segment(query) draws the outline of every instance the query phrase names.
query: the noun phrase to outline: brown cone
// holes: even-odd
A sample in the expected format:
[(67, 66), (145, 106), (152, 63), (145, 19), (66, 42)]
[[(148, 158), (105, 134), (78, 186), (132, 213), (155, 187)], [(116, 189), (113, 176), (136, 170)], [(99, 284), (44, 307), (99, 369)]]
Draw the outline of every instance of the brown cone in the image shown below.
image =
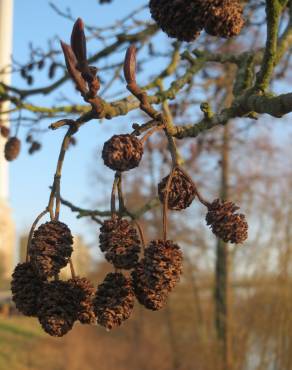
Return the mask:
[[(172, 210), (182, 210), (190, 206), (192, 202), (196, 195), (195, 188), (190, 178), (184, 173), (180, 169), (176, 169), (169, 188), (168, 199), (168, 208)], [(166, 189), (169, 177), (170, 176), (166, 176), (158, 185), (158, 193), (160, 201), (163, 203), (166, 195)]]
[(5, 145), (4, 152), (5, 158), (7, 161), (11, 161), (15, 160), (18, 156), (20, 152), (21, 147), (21, 143), (19, 139), (16, 137), (13, 137), (9, 138)]
[(105, 252), (105, 258), (117, 268), (126, 269), (132, 269), (137, 263), (139, 258), (140, 248), (140, 240), (136, 230), (127, 220), (114, 215), (111, 219), (104, 221), (104, 222), (100, 230), (99, 241), (100, 239), (100, 247), (101, 251)]
[(16, 266), (12, 275), (11, 288), (12, 294), (12, 298), (15, 304), (17, 309), (22, 313), (27, 316), (36, 316), (38, 308), (38, 298), (41, 291), (42, 291), (44, 282), (38, 277), (32, 267), (31, 263), (27, 262), (25, 263), (21, 263)]
[(66, 224), (58, 221), (50, 221), (40, 226), (35, 232), (31, 243), (30, 254), (32, 264), (36, 272), (41, 276), (46, 278), (51, 277), (59, 273), (61, 269), (66, 266), (68, 262), (73, 250), (72, 246), (73, 240), (70, 230)]
[(60, 337), (66, 334), (70, 330), (72, 329), (73, 325), (77, 318), (78, 307), (76, 294), (73, 288), (68, 282), (60, 281), (53, 281), (49, 283), (46, 283), (42, 292), (39, 297), (39, 306), (38, 317), (41, 325), (45, 332), (52, 336)]
[(228, 38), (238, 35), (244, 25), (243, 10), (241, 4), (236, 0), (223, 0), (216, 3), (216, 0), (210, 8), (208, 19), (206, 23), (205, 28), (206, 32), (210, 34), (210, 35)]
[(160, 28), (170, 37), (176, 38), (181, 41), (188, 41), (186, 42), (194, 41), (199, 35), (204, 26), (209, 7), (209, 0), (150, 0), (149, 6), (152, 18), (156, 21)]
[(170, 240), (165, 241), (161, 240), (155, 240), (150, 242), (150, 245), (146, 248), (144, 257), (139, 265), (135, 269), (132, 274), (134, 290), (137, 300), (147, 308), (154, 310), (158, 310), (164, 306), (168, 293), (173, 289), (180, 278), (182, 271), (182, 253), (178, 245), (177, 245)]
[(0, 133), (3, 138), (8, 138), (10, 134), (10, 130), (7, 126), (1, 125), (0, 126)]
[[(148, 309), (155, 311), (159, 310), (165, 306), (169, 292), (167, 288), (163, 284), (163, 280), (160, 285), (157, 281), (151, 283), (151, 277), (149, 277), (145, 270), (146, 270), (145, 266), (143, 262), (138, 264), (132, 272), (132, 277), (134, 292), (138, 302), (144, 306)], [(150, 287), (154, 285), (154, 288)]]
[(127, 171), (134, 168), (138, 166), (141, 160), (143, 153), (143, 146), (140, 140), (135, 136), (127, 134), (122, 135), (114, 135), (111, 139), (104, 143), (104, 146), (102, 152), (102, 156), (105, 165), (115, 171)]
[(110, 330), (121, 325), (126, 320), (130, 317), (134, 306), (134, 296), (131, 285), (131, 280), (120, 273), (108, 273), (102, 284), (99, 285), (94, 300), (94, 308), (98, 323), (107, 329)]
[(216, 198), (211, 204), (208, 208), (208, 212), (206, 216), (206, 223), (210, 226), (212, 231), (216, 236), (220, 238), (225, 242), (236, 243), (243, 243), (247, 239), (248, 235), (248, 225), (246, 221), (245, 215), (236, 213), (235, 212), (240, 208), (233, 203), (229, 201), (222, 201)]
[(95, 324), (96, 320), (93, 307), (94, 288), (90, 281), (86, 278), (76, 277), (69, 280), (68, 282), (72, 287), (74, 291), (74, 296), (76, 297), (78, 306), (77, 319), (83, 324)]
[(37, 142), (38, 141), (33, 141), (30, 146), (28, 152), (31, 155), (40, 150), (41, 148), (41, 143)]

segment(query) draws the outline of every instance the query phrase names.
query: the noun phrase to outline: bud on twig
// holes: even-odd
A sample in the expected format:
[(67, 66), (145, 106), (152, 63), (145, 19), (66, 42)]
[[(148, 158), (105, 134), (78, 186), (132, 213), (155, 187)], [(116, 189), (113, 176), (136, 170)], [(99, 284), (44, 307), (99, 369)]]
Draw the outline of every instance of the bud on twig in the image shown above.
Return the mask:
[(124, 63), (124, 75), (126, 80), (129, 85), (136, 82), (136, 47), (133, 45), (127, 49), (127, 50)]
[(87, 58), (86, 45), (86, 40), (84, 32), (84, 24), (81, 18), (78, 18), (73, 27), (73, 28), (71, 36), (71, 47), (75, 55), (78, 62), (82, 64), (82, 63), (86, 62)]
[(88, 92), (87, 88), (86, 83), (82, 77), (80, 72), (78, 71), (77, 66), (77, 60), (73, 51), (71, 47), (67, 44), (61, 41), (61, 45), (64, 55), (67, 69), (69, 74), (75, 83), (77, 88), (82, 94), (86, 94)]

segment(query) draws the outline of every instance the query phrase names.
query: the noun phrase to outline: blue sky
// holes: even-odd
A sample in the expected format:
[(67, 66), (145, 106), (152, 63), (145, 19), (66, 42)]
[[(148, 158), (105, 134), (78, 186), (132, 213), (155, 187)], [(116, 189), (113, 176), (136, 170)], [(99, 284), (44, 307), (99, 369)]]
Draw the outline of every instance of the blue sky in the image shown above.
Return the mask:
[[(111, 178), (114, 174), (103, 165), (100, 153), (102, 143), (115, 133), (129, 131), (132, 122), (127, 116), (100, 123), (93, 121), (85, 125), (77, 135), (78, 146), (70, 149), (65, 160), (62, 182), (62, 196), (80, 206), (89, 207), (92, 199), (97, 198), (107, 198), (110, 190), (105, 191), (94, 181), (92, 172), (103, 177)], [(49, 194), (49, 187), (52, 182), (61, 141), (64, 134), (63, 129), (56, 132), (48, 132), (43, 139), (43, 149), (38, 153), (32, 156), (27, 155), (27, 146), (24, 145), (19, 159), (10, 165), (11, 182), (11, 191), (10, 196), (14, 214), (18, 235), (28, 230), (36, 215), (46, 207)], [(31, 40), (35, 46), (46, 46), (48, 39), (56, 36), (68, 42), (70, 38), (72, 23), (56, 14), (49, 5), (48, 0), (14, 0), (14, 36), (13, 55), (15, 60), (25, 62), (29, 59), (28, 45)], [(54, 3), (63, 10), (70, 6), (74, 16), (83, 18), (86, 24), (101, 26), (112, 24), (114, 20), (119, 19), (133, 9), (133, 0), (116, 0), (110, 5), (99, 6), (97, 0), (70, 1), (66, 0), (58, 0)], [(96, 235), (86, 221), (76, 220), (75, 215), (63, 207), (61, 214), (61, 220), (67, 223), (71, 228), (73, 233), (83, 235), (88, 242), (95, 241)], [(82, 99), (76, 93), (73, 86), (70, 82), (62, 86), (54, 96), (38, 96), (33, 102), (46, 106), (51, 106), (62, 93), (77, 102), (82, 103)], [(45, 85), (49, 83), (46, 73), (37, 75), (35, 87)], [(17, 73), (13, 77), (13, 85), (27, 87), (27, 86)], [(287, 130), (282, 130), (284, 126), (280, 124), (277, 133), (280, 139), (287, 135)], [(95, 41), (90, 44), (89, 53), (98, 50), (100, 46)], [(160, 70), (161, 64), (151, 65), (150, 74)], [(288, 84), (279, 84), (282, 92), (290, 91)], [(147, 0), (135, 0), (135, 7), (145, 4)], [(162, 49), (166, 37), (161, 34), (159, 44)], [(22, 130), (19, 136), (24, 137), (26, 130)], [(150, 16), (145, 10), (145, 18)], [(274, 121), (270, 117), (267, 121)], [(287, 116), (284, 122), (289, 121)], [(262, 123), (266, 118), (261, 118)], [(50, 121), (45, 122), (49, 125)]]
[[(23, 145), (21, 155), (18, 160), (12, 163), (10, 167), (10, 182), (11, 186), (10, 197), (18, 234), (26, 232), (35, 217), (47, 204), (49, 193), (48, 187), (52, 184), (53, 175), (60, 145), (64, 133), (62, 129), (60, 132), (49, 132), (43, 140), (43, 149), (38, 153), (32, 156), (27, 155), (27, 146)], [(95, 121), (88, 124), (78, 134), (78, 146), (70, 149), (65, 161), (62, 184), (62, 193), (64, 197), (71, 200), (78, 205), (88, 205), (87, 198), (94, 198), (94, 193), (99, 190), (92, 185), (91, 169), (95, 168), (111, 176), (111, 171), (103, 167), (98, 151), (101, 141), (110, 137), (112, 133), (130, 129), (127, 119), (123, 118), (105, 122), (106, 129)], [(72, 23), (56, 14), (49, 5), (48, 0), (14, 0), (14, 35), (13, 56), (17, 61), (24, 62), (28, 61), (28, 43), (33, 40), (34, 45), (46, 46), (48, 39), (56, 35), (68, 42), (70, 38)], [(75, 17), (82, 17), (86, 23), (99, 26), (112, 24), (113, 20), (118, 19), (129, 12), (133, 5), (132, 0), (117, 1), (110, 5), (98, 6), (96, 0), (71, 1), (59, 0), (54, 3), (61, 9), (66, 9), (69, 5)], [(92, 239), (86, 221), (77, 221), (74, 215), (64, 208), (61, 214), (62, 220), (69, 224), (74, 233), (80, 233), (88, 240)], [(38, 96), (35, 102), (47, 106), (56, 103), (51, 96)], [(67, 97), (76, 99), (77, 96), (71, 84), (67, 84), (58, 91), (65, 92)], [(17, 73), (16, 73), (13, 77), (13, 85), (27, 87)], [(48, 83), (46, 76), (39, 75), (36, 80), (35, 87)], [(146, 1), (135, 0), (137, 7)], [(25, 135), (25, 130), (21, 130), (20, 136)], [(94, 52), (90, 47), (89, 52)], [(81, 97), (78, 102), (82, 103)]]

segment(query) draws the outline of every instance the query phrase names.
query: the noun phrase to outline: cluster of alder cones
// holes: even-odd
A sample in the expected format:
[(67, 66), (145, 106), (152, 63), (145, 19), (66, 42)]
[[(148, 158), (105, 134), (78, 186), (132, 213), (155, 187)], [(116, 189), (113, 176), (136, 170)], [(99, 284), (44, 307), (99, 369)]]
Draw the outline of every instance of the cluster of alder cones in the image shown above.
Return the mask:
[(189, 42), (195, 40), (203, 29), (210, 35), (226, 38), (232, 37), (239, 34), (244, 24), (243, 14), (243, 10), (239, 0), (150, 0), (149, 7), (153, 18), (164, 32), (170, 37)]
[[(3, 125), (0, 124), (0, 133), (1, 135), (6, 141), (4, 148), (4, 156), (6, 160), (10, 162), (15, 160), (19, 156), (21, 149), (21, 141), (15, 136), (10, 136), (10, 130), (7, 126)], [(28, 153), (31, 155), (40, 150), (41, 148), (41, 144), (37, 141), (33, 139), (32, 135), (28, 135), (25, 142), (29, 144)]]
[[(243, 10), (239, 0), (150, 0), (149, 6), (152, 17), (163, 31), (170, 37), (175, 38), (181, 41), (194, 41), (200, 34), (203, 29), (210, 35), (226, 38), (232, 37), (239, 34), (244, 24), (243, 14)], [(112, 0), (99, 0), (100, 4), (108, 3), (112, 2)]]
[(109, 273), (96, 290), (88, 279), (74, 276), (67, 281), (59, 280), (59, 274), (62, 268), (68, 264), (73, 250), (72, 246), (73, 240), (70, 230), (65, 224), (59, 221), (51, 221), (41, 225), (35, 232), (29, 246), (27, 261), (17, 265), (12, 276), (11, 288), (13, 299), (18, 310), (25, 315), (37, 317), (44, 331), (53, 336), (61, 337), (72, 329), (74, 323), (78, 321), (83, 324), (93, 324), (98, 323), (109, 329), (119, 325), (130, 316), (134, 302), (134, 297), (130, 281), (120, 273)]
[[(68, 281), (59, 280), (59, 272), (70, 262), (73, 240), (70, 230), (65, 224), (59, 221), (51, 221), (43, 224), (35, 231), (29, 244), (27, 261), (16, 266), (11, 284), (13, 299), (19, 311), (28, 316), (36, 316), (47, 333), (53, 336), (62, 336), (72, 328), (75, 321), (85, 324), (97, 323), (109, 329), (119, 326), (130, 317), (134, 306), (135, 296), (139, 303), (152, 310), (159, 310), (165, 305), (169, 293), (180, 279), (183, 258), (181, 248), (171, 240), (159, 239), (151, 241), (141, 254), (141, 236), (133, 223), (113, 212), (111, 218), (103, 222), (99, 235), (101, 251), (105, 253), (105, 259), (114, 266), (116, 271), (107, 275), (96, 291), (88, 279), (74, 276)], [(235, 213), (239, 209), (231, 202), (222, 202), (218, 199), (207, 205), (208, 209), (206, 220), (215, 234), (226, 242), (241, 243), (246, 239), (248, 226), (244, 215)], [(123, 172), (138, 166), (142, 158), (143, 150), (142, 142), (134, 135), (125, 134), (114, 136), (104, 144), (102, 155), (105, 164), (114, 171)], [(174, 170), (158, 184), (158, 194), (161, 201), (171, 210), (181, 211), (189, 206), (198, 194), (195, 185), (187, 174), (179, 167)]]
[[(115, 185), (113, 189), (111, 203), (111, 217), (103, 222), (99, 233), (100, 248), (108, 262), (114, 266), (115, 272), (107, 274), (103, 282), (95, 289), (88, 279), (76, 276), (71, 261), (73, 238), (67, 225), (55, 219), (41, 225), (29, 238), (27, 258), (26, 262), (16, 265), (11, 285), (13, 298), (17, 308), (25, 315), (37, 317), (45, 331), (52, 336), (62, 336), (70, 330), (76, 321), (85, 324), (100, 324), (109, 330), (120, 325), (131, 316), (136, 298), (140, 304), (151, 310), (158, 310), (165, 306), (169, 294), (179, 281), (182, 270), (183, 257), (181, 248), (166, 236), (166, 210), (182, 211), (191, 205), (194, 199), (198, 199), (207, 209), (206, 221), (215, 235), (226, 242), (241, 243), (247, 238), (248, 226), (244, 215), (237, 212), (239, 208), (234, 203), (217, 199), (210, 203), (203, 200), (190, 176), (179, 165), (173, 165), (170, 174), (161, 180), (157, 189), (159, 198), (163, 206), (164, 238), (153, 240), (145, 247), (142, 229), (138, 223), (123, 216), (115, 210)], [(74, 26), (71, 38), (71, 46), (62, 42), (62, 46), (68, 71), (85, 100), (91, 102), (99, 88), (99, 82), (95, 68), (88, 65), (86, 55), (86, 45), (82, 20), (78, 19)], [(143, 155), (144, 140), (139, 138), (134, 134), (115, 135), (105, 143), (102, 152), (103, 163), (116, 173), (115, 179), (121, 180), (121, 174), (139, 166)], [(168, 12), (167, 4), (176, 4), (176, 11), (188, 4), (194, 4), (202, 6), (208, 2), (196, 1), (187, 2), (182, 1), (150, 1), (152, 13), (160, 3), (160, 11)], [(72, 278), (67, 281), (59, 280), (59, 273), (69, 262), (71, 266)], [(129, 63), (130, 78), (133, 66)], [(228, 4), (227, 0), (220, 3)], [(213, 1), (214, 5), (221, 2)]]

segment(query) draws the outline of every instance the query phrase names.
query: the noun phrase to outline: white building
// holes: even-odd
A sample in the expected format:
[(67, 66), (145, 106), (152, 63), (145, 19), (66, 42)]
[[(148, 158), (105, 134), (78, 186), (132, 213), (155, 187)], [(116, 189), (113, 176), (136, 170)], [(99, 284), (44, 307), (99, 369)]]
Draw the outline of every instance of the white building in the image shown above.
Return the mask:
[[(10, 278), (14, 265), (15, 237), (15, 227), (12, 219), (10, 206), (9, 205), (9, 185), (8, 164), (4, 158), (3, 152), (4, 150), (5, 140), (0, 136), (0, 273), (4, 273), (5, 278)], [(12, 47), (12, 30), (13, 8), (13, 0), (0, 0), (0, 80), (6, 84), (10, 84), (11, 78), (9, 71), (9, 67), (11, 63)], [(0, 108), (3, 112), (9, 110), (9, 104), (4, 103)], [(1, 115), (1, 119), (9, 126), (8, 118), (10, 117)]]

